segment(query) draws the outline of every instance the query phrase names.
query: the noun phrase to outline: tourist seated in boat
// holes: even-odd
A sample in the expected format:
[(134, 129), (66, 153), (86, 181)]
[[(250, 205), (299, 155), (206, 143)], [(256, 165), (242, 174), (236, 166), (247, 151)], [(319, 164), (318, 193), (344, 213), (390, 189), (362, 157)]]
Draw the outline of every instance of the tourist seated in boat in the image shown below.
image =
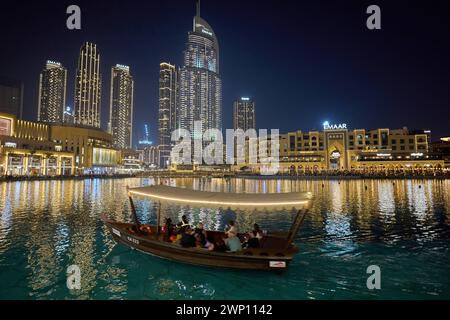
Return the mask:
[(225, 228), (225, 233), (229, 239), (230, 238), (238, 235), (238, 231), (234, 221), (232, 220), (230, 220)]
[(150, 226), (144, 225), (140, 225), (139, 228), (140, 233), (145, 234), (149, 234), (151, 233), (151, 229)]
[(191, 227), (191, 226), (186, 215), (183, 215), (180, 222), (179, 222), (177, 226), (178, 226), (180, 232), (183, 233), (187, 227)]
[(224, 241), (227, 247), (228, 251), (233, 252), (235, 252), (241, 250), (242, 248), (241, 242), (238, 236), (238, 233), (237, 228), (233, 220), (230, 220), (227, 225), (225, 233), (226, 237)]
[(219, 238), (213, 245), (212, 251), (222, 252), (226, 252), (228, 249), (223, 239)]
[[(175, 230), (174, 229), (175, 227), (173, 223), (172, 222), (171, 218), (166, 218), (165, 222), (162, 228), (162, 232), (164, 236), (165, 241), (169, 241), (176, 240)], [(175, 236), (175, 239), (172, 237)]]
[(196, 247), (196, 239), (194, 235), (194, 230), (191, 229), (190, 226), (186, 226), (188, 227), (185, 227), (184, 232), (181, 234), (180, 245), (185, 248), (194, 247)]
[(246, 242), (243, 245), (244, 248), (259, 248), (260, 246), (260, 241), (263, 237), (263, 232), (260, 228), (258, 224), (255, 223), (254, 226), (253, 230), (248, 233), (246, 238), (247, 238)]
[(194, 231), (194, 234), (198, 241), (198, 242), (202, 248), (203, 247), (205, 246), (207, 242), (206, 237), (206, 230), (205, 232), (203, 223), (200, 222), (197, 227)]
[(242, 246), (239, 237), (235, 236), (232, 236), (225, 239), (224, 240), (224, 241), (229, 252), (236, 252), (242, 250)]

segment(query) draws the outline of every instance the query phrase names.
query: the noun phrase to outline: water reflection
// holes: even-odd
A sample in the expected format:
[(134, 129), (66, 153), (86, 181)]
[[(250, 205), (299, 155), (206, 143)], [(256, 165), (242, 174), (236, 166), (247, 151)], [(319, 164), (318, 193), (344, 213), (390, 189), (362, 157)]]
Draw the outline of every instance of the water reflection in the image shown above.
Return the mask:
[[(368, 258), (379, 257), (380, 249), (388, 253), (383, 261), (409, 265), (433, 259), (433, 273), (422, 278), (433, 277), (426, 290), (440, 296), (448, 294), (448, 270), (450, 223), (450, 180), (378, 180), (313, 181), (230, 179), (136, 179), (117, 180), (45, 181), (0, 183), (0, 298), (69, 298), (73, 299), (174, 298), (223, 298), (223, 292), (245, 296), (253, 293), (239, 287), (233, 289), (230, 279), (243, 282), (249, 273), (223, 271), (219, 274), (206, 268), (194, 276), (192, 267), (184, 267), (137, 253), (115, 244), (98, 217), (103, 213), (116, 220), (131, 221), (126, 187), (164, 183), (168, 185), (221, 192), (269, 193), (295, 191), (312, 191), (315, 197), (314, 204), (296, 241), (303, 248), (285, 280), (253, 275), (258, 296), (270, 298), (279, 289), (293, 294), (304, 287), (303, 297), (327, 297), (336, 290), (351, 290), (348, 280), (324, 275), (319, 279), (316, 272), (312, 281), (304, 269), (320, 262), (316, 268), (326, 268), (331, 275), (342, 261), (351, 261), (352, 265), (344, 265), (348, 270), (347, 278), (351, 276), (353, 266)], [(250, 229), (256, 221), (265, 229), (288, 229), (293, 216), (290, 212), (239, 214), (233, 211), (206, 208), (196, 209), (168, 205), (163, 208), (163, 216), (178, 222), (184, 214), (195, 224), (201, 221), (210, 229), (222, 230), (229, 219), (236, 220), (241, 230)], [(72, 264), (80, 266), (82, 273), (82, 290), (70, 292), (65, 285), (67, 267)], [(141, 198), (135, 202), (141, 221), (155, 223), (157, 204)], [(332, 283), (333, 290), (322, 286)]]

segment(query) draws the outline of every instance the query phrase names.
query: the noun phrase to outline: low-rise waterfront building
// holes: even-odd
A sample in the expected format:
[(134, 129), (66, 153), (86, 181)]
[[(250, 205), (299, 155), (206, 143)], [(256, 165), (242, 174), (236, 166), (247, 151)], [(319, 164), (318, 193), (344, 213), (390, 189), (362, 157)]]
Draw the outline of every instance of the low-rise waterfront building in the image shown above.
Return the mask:
[(51, 140), (50, 135), (51, 129), (49, 125), (41, 123), (17, 119), (16, 115), (0, 113), (0, 176), (49, 176), (70, 175), (74, 174), (74, 156), (73, 152), (63, 150), (62, 145)]
[(105, 131), (99, 128), (80, 126), (56, 125), (51, 125), (51, 140), (61, 146), (62, 151), (73, 153), (75, 157), (75, 166), (77, 174), (97, 174), (114, 173), (116, 166), (121, 163), (120, 152), (112, 147), (112, 135)]
[(430, 148), (433, 154), (442, 156), (442, 157), (444, 161), (445, 168), (450, 169), (450, 137), (444, 137), (437, 141), (433, 142), (430, 144)]
[[(430, 152), (430, 130), (411, 131), (406, 128), (392, 130), (384, 128), (370, 130), (362, 129), (347, 129), (346, 125), (331, 125), (324, 123), (324, 130), (304, 132), (300, 131), (292, 132), (280, 135), (279, 144), (280, 173), (302, 174), (329, 171), (337, 171), (359, 173), (386, 172), (386, 173), (438, 171), (444, 169), (444, 162), (442, 155)], [(239, 164), (233, 167), (235, 171), (248, 170), (259, 173), (262, 165)]]

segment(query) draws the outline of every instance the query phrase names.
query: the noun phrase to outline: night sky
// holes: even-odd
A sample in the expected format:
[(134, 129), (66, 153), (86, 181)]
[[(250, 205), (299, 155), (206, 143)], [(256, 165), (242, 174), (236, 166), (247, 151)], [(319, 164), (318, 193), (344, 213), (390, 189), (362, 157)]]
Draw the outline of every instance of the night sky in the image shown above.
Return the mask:
[[(223, 110), (224, 128), (232, 127), (232, 102), (236, 97), (249, 96), (256, 101), (258, 128), (279, 128), (280, 132), (319, 129), (325, 120), (335, 123), (347, 123), (350, 128), (407, 127), (414, 129), (429, 128), (433, 130), (433, 140), (444, 135), (450, 135), (450, 25), (448, 1), (361, 1), (213, 0), (202, 0), (202, 16), (213, 28), (219, 40), (221, 77), (223, 82)], [(182, 55), (195, 11), (195, 0), (133, 1), (11, 1), (0, 3), (0, 75), (25, 81), (24, 118), (36, 121), (39, 73), (48, 59), (61, 62), (68, 70), (68, 90), (67, 105), (73, 106), (74, 79), (79, 50), (83, 42), (90, 41), (97, 44), (101, 54), (103, 82), (102, 107), (102, 122), (105, 129), (109, 112), (109, 91), (111, 66), (117, 63), (129, 65), (135, 80), (135, 110), (134, 125), (135, 139), (141, 135), (144, 122), (150, 125), (153, 141), (157, 142), (158, 90), (159, 63), (163, 61), (181, 64)], [(66, 7), (72, 4), (80, 5), (82, 13), (82, 30), (74, 31), (66, 29)], [(366, 28), (366, 8), (372, 4), (380, 5), (382, 13), (382, 30), (371, 31)]]

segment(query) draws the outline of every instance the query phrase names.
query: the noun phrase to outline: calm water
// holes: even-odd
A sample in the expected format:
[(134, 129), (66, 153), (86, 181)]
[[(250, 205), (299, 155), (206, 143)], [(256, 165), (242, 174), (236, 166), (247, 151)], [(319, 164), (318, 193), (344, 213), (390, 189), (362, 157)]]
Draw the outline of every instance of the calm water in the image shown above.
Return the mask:
[[(301, 250), (287, 272), (281, 275), (262, 272), (221, 270), (183, 265), (145, 255), (114, 243), (99, 219), (100, 213), (105, 212), (110, 216), (122, 220), (131, 220), (124, 187), (155, 183), (152, 179), (136, 179), (117, 180), (50, 181), (0, 183), (0, 299), (381, 299), (450, 299), (450, 181), (421, 180), (413, 181), (298, 181), (274, 180), (266, 181), (235, 179), (227, 181), (219, 179), (177, 179), (166, 183), (199, 189), (229, 192), (278, 192), (310, 190), (316, 195), (315, 203), (296, 240)], [(222, 229), (228, 219), (236, 219), (241, 229), (249, 228), (256, 220), (266, 229), (287, 229), (293, 215), (287, 212), (237, 215), (230, 211), (189, 209), (169, 206), (164, 211), (175, 220), (187, 213), (192, 221), (203, 221), (211, 229)], [(82, 275), (82, 290), (70, 292), (66, 286), (66, 268), (73, 264), (80, 266)], [(381, 267), (381, 291), (371, 291), (366, 288), (367, 267), (373, 264)], [(136, 204), (142, 221), (155, 221), (155, 205), (149, 201), (138, 200)]]

